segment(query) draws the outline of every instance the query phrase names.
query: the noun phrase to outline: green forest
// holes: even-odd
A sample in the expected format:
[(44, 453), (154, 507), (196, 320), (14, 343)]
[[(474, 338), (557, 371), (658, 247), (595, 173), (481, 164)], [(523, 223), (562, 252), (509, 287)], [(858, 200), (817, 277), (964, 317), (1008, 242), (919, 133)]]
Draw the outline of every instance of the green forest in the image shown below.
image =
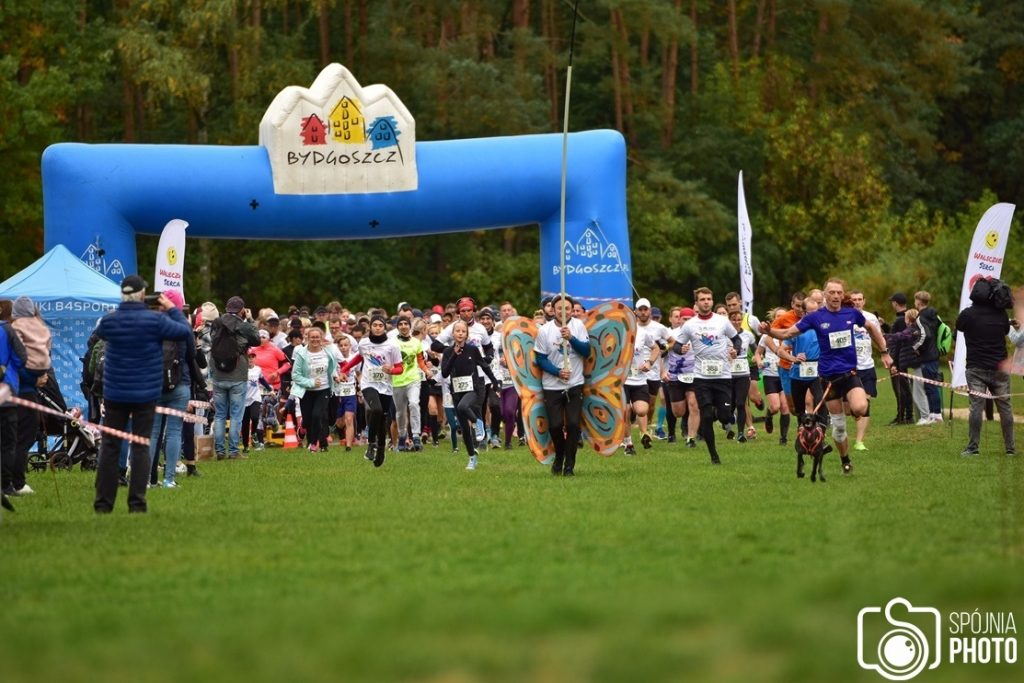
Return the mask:
[[(971, 235), (984, 210), (997, 201), (1020, 204), (1024, 187), (1024, 2), (1010, 0), (582, 0), (575, 42), (569, 130), (616, 128), (627, 139), (629, 216), (635, 289), (659, 306), (689, 302), (694, 286), (707, 285), (719, 293), (738, 288), (735, 179), (742, 169), (752, 227), (756, 309), (783, 302), (790, 291), (838, 274), (866, 292), (870, 309), (885, 310), (890, 292), (929, 289), (941, 314), (954, 314)], [(69, 141), (256, 145), (260, 118), (277, 92), (288, 85), (308, 85), (328, 62), (341, 62), (364, 84), (385, 83), (414, 113), (419, 141), (561, 131), (573, 9), (569, 0), (2, 0), (0, 6), (0, 207), (0, 280), (42, 255), (41, 153), (50, 144)], [(464, 292), (488, 302), (509, 298), (523, 311), (535, 307), (539, 289), (538, 229), (513, 229), (380, 241), (311, 243), (190, 240), (185, 291), (193, 302), (241, 293), (261, 305), (314, 304), (337, 298), (355, 309), (409, 299), (420, 305), (451, 300)], [(1024, 247), (1018, 210), (1002, 276), (1013, 284), (1024, 281)], [(141, 237), (138, 250), (144, 276), (151, 266), (157, 238)]]

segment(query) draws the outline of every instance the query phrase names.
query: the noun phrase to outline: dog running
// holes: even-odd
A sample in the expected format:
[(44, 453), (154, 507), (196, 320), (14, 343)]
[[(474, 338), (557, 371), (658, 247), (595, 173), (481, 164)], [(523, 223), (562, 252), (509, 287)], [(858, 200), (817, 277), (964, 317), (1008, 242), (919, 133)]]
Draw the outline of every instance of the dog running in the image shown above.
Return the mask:
[(797, 457), (797, 469), (796, 473), (798, 478), (804, 478), (804, 454), (812, 458), (812, 468), (811, 481), (815, 483), (819, 476), (822, 482), (826, 481), (822, 467), (822, 460), (824, 455), (832, 451), (832, 446), (826, 442), (824, 425), (819, 421), (817, 414), (813, 413), (802, 413), (800, 417), (795, 446)]

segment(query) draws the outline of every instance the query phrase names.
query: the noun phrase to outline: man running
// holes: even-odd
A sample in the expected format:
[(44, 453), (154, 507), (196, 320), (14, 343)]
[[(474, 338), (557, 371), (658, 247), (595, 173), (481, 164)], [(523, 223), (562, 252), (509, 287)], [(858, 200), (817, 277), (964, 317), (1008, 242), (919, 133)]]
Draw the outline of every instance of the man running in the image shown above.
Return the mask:
[(844, 306), (845, 282), (837, 277), (827, 281), (824, 293), (825, 307), (807, 315), (794, 325), (783, 329), (770, 328), (762, 323), (761, 331), (777, 339), (791, 339), (811, 328), (816, 332), (820, 348), (819, 373), (822, 381), (828, 388), (825, 398), (832, 426), (832, 434), (841, 458), (844, 474), (852, 473), (843, 402), (845, 398), (855, 419), (866, 414), (869, 406), (866, 394), (857, 371), (857, 356), (854, 341), (854, 326), (859, 325), (866, 329), (874, 342), (881, 349), (883, 363), (888, 368), (892, 363), (883, 336), (877, 325), (868, 322), (861, 312), (849, 305)]
[[(650, 321), (650, 301), (644, 297), (636, 301), (635, 310), (638, 326), (635, 342), (633, 360), (625, 383), (626, 401), (626, 417), (631, 423), (634, 416), (640, 429), (642, 446), (646, 449), (651, 448), (652, 442), (651, 436), (647, 433), (649, 409), (651, 402), (650, 390), (647, 377), (660, 355), (661, 350), (654, 336), (647, 333), (645, 327)], [(636, 454), (630, 433), (624, 440), (625, 455), (631, 456)]]
[(740, 350), (739, 334), (726, 317), (713, 312), (714, 304), (713, 291), (706, 287), (701, 287), (694, 291), (695, 304), (697, 316), (685, 323), (675, 344), (675, 351), (682, 354), (684, 346), (690, 343), (694, 356), (694, 386), (701, 418), (700, 432), (709, 450), (712, 464), (719, 465), (720, 460), (715, 444), (714, 422), (716, 417), (727, 431), (727, 439), (736, 436), (731, 424), (733, 419), (731, 361), (736, 358)]
[[(864, 326), (854, 326), (854, 334), (857, 357), (857, 371), (868, 399), (868, 410), (862, 417), (855, 418), (856, 431), (853, 449), (859, 451), (867, 451), (864, 440), (870, 421), (870, 401), (877, 396), (877, 377), (872, 352), (871, 338)], [(866, 321), (878, 326), (878, 318), (871, 312), (864, 309), (865, 303), (865, 295), (861, 290), (855, 289), (850, 292), (850, 299), (854, 307), (864, 315)]]

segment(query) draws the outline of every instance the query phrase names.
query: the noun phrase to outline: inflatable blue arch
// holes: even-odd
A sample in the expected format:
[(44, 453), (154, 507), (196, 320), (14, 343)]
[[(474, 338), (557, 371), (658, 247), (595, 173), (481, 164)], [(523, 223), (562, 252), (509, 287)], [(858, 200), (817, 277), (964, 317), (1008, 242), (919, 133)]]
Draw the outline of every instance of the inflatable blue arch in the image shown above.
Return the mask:
[[(45, 249), (61, 244), (115, 280), (125, 273), (137, 272), (135, 234), (158, 234), (171, 218), (187, 220), (191, 237), (302, 240), (388, 238), (540, 224), (540, 288), (546, 293), (559, 291), (561, 134), (537, 135), (415, 143), (420, 185), (415, 191), (362, 194), (276, 195), (267, 150), (260, 146), (208, 146), (62, 143), (46, 148), (42, 160)], [(566, 218), (566, 289), (589, 306), (608, 299), (632, 303), (631, 268), (627, 221), (625, 141), (617, 131), (599, 130), (569, 135)]]

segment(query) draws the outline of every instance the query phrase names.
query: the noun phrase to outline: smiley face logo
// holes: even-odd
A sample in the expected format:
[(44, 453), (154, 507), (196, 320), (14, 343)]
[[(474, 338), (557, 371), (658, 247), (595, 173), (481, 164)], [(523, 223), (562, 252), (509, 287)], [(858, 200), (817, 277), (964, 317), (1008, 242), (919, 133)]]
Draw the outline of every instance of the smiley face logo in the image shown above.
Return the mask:
[(985, 239), (985, 244), (991, 249), (996, 247), (998, 243), (999, 239), (999, 235), (997, 231), (991, 230), (986, 234)]
[(177, 253), (175, 247), (169, 247), (167, 250), (167, 260), (168, 264), (172, 266), (176, 264), (177, 258)]

